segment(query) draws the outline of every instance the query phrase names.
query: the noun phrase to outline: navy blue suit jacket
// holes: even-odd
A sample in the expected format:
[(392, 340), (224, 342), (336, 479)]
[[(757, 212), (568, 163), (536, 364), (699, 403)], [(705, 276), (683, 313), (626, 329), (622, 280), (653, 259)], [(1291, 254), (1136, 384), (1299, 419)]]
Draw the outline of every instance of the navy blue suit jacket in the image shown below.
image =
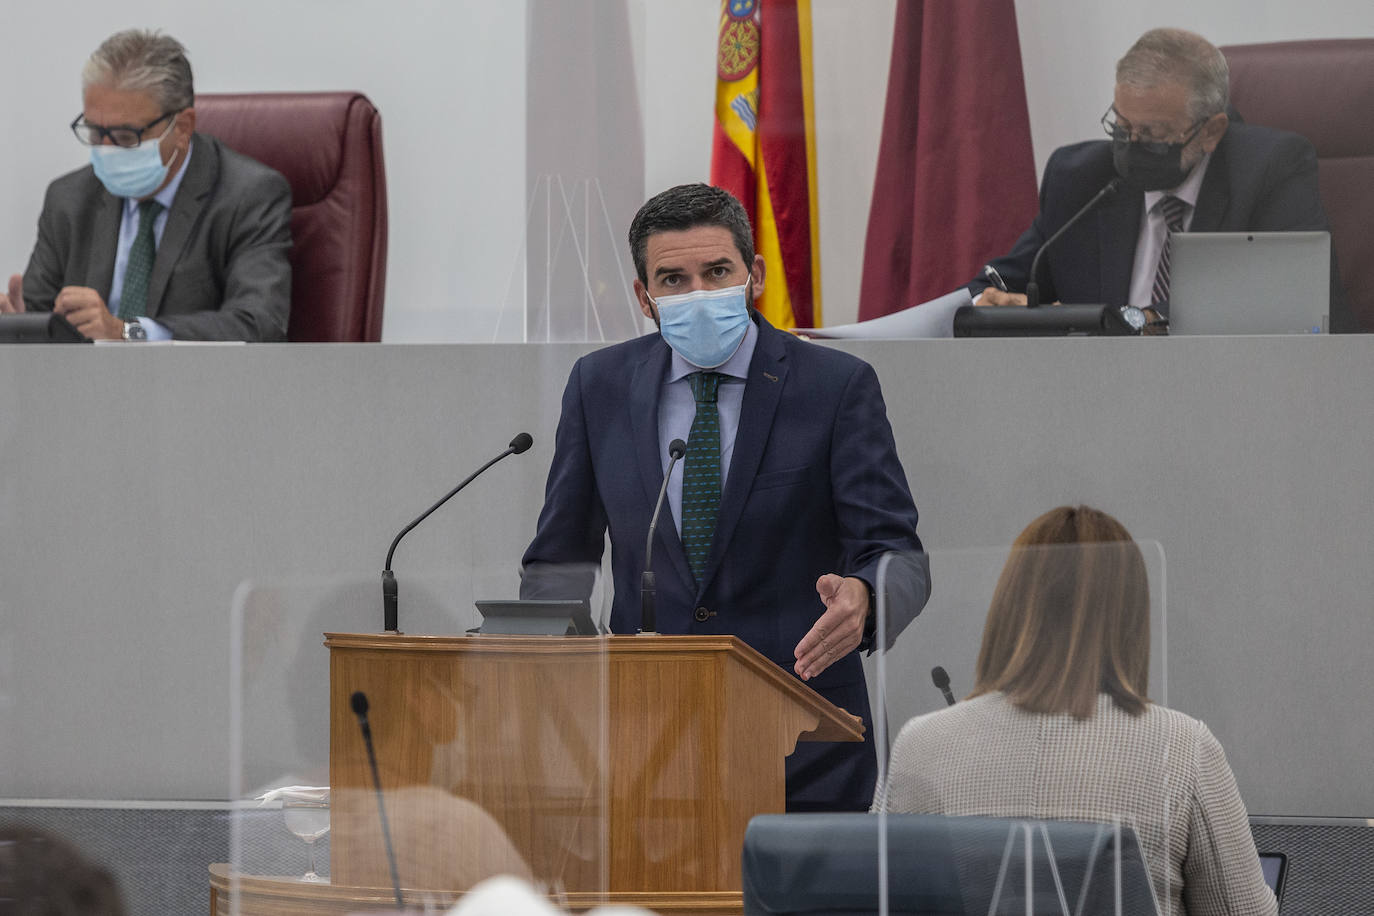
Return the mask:
[[(794, 338), (756, 316), (760, 332), (749, 372), (711, 556), (701, 586), (694, 583), (676, 527), (666, 508), (657, 531), (652, 563), (657, 582), (657, 631), (667, 634), (733, 634), (791, 672), (796, 645), (824, 611), (814, 586), (818, 577), (830, 571), (876, 583), (878, 561), (885, 551), (901, 551), (906, 559), (887, 580), (893, 637), (919, 612), (929, 594), (929, 576), (916, 532), (917, 514), (896, 450), (877, 377), (870, 365), (853, 356)], [(522, 597), (585, 597), (590, 591), (589, 566), (599, 563), (606, 529), (611, 535), (614, 596), (610, 627), (617, 633), (635, 633), (640, 623), (639, 590), (646, 536), (663, 475), (658, 426), (658, 397), (670, 363), (670, 348), (655, 334), (605, 348), (579, 360), (568, 378), (539, 528), (523, 559)], [(863, 718), (868, 728), (864, 745), (801, 743), (788, 761), (788, 809), (866, 809), (871, 801), (876, 770), (867, 693), (859, 653), (855, 650), (808, 683), (831, 702)]]
[[(1232, 122), (1213, 154), (1201, 186), (1190, 232), (1325, 230), (1329, 229), (1319, 195), (1315, 149), (1305, 138), (1290, 132)], [(1102, 202), (1044, 253), (1039, 277), (1041, 301), (1117, 305), (1127, 302), (1143, 206), (1143, 194), (1122, 191)], [(1007, 255), (991, 262), (1012, 290), (1025, 290), (1035, 252), (1115, 175), (1110, 140), (1084, 142), (1059, 148), (1051, 155), (1040, 187), (1040, 213)], [(1346, 307), (1333, 260), (1330, 328), (1334, 331), (1356, 330)], [(977, 296), (988, 284), (981, 277), (968, 287)]]

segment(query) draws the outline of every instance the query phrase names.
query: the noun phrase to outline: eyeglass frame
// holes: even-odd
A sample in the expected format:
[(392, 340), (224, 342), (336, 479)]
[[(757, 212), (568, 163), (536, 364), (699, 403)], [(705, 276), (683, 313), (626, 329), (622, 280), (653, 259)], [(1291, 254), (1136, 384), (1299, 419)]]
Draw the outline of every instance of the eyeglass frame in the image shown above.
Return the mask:
[[(104, 140), (108, 139), (116, 147), (128, 149), (137, 148), (143, 141), (145, 133), (161, 122), (170, 118), (174, 118), (186, 109), (183, 108), (167, 112), (140, 128), (124, 125), (109, 127), (84, 122), (84, 111), (78, 114), (70, 125), (70, 129), (82, 145), (92, 147), (104, 145)], [(132, 144), (119, 143), (113, 135), (114, 131), (132, 131), (136, 139)], [(99, 133), (99, 142), (90, 142), (89, 137), (83, 137), (82, 131), (88, 132), (94, 131)]]
[(1182, 131), (1185, 135), (1181, 141), (1149, 140), (1132, 140), (1130, 131), (1122, 128), (1117, 120), (1120, 116), (1113, 103), (1108, 108), (1100, 120), (1101, 126), (1113, 142), (1131, 142), (1138, 143), (1151, 153), (1159, 155), (1167, 153), (1174, 145), (1185, 146), (1193, 141), (1213, 116), (1205, 116)]

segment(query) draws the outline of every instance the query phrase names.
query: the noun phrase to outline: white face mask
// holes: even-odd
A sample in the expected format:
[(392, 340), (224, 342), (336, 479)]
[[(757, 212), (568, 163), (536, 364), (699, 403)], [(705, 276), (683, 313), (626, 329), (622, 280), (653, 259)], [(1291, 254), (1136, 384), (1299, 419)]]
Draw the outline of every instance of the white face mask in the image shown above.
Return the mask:
[(151, 194), (159, 188), (168, 176), (169, 164), (163, 164), (160, 152), (160, 142), (175, 125), (176, 115), (160, 137), (145, 140), (136, 147), (129, 148), (110, 145), (97, 145), (90, 148), (91, 163), (97, 177), (111, 194), (118, 197), (141, 198)]
[(691, 364), (701, 369), (714, 369), (725, 363), (738, 349), (745, 337), (750, 319), (748, 301), (749, 280), (743, 285), (713, 290), (699, 290), (650, 300), (657, 308), (661, 335), (671, 348)]

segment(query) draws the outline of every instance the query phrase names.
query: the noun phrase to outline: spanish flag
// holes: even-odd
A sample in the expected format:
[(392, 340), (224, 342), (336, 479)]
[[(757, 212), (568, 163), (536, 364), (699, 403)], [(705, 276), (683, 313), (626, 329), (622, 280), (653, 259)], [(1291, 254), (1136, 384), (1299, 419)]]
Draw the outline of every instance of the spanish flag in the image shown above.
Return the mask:
[(711, 183), (736, 195), (748, 210), (754, 229), (757, 252), (766, 259), (765, 291), (755, 306), (775, 327), (813, 327), (821, 325), (820, 281), (811, 54), (812, 41), (811, 0), (722, 0), (718, 49), (718, 71)]

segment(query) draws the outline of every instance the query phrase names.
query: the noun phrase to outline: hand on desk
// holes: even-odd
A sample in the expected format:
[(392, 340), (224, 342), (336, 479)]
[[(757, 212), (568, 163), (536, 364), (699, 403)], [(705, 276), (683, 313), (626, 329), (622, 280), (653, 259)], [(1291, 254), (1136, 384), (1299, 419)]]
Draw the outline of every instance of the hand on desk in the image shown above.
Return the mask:
[(859, 578), (844, 578), (834, 574), (825, 574), (817, 580), (816, 589), (826, 609), (817, 622), (796, 647), (794, 654), (797, 659), (794, 670), (804, 681), (814, 677), (856, 648), (862, 640), (865, 623), (869, 608), (869, 593), (867, 584)]
[(25, 312), (26, 308), (22, 293), (22, 275), (16, 273), (10, 277), (8, 285), (8, 294), (0, 294), (0, 313), (12, 313)]
[(85, 287), (68, 286), (63, 288), (56, 297), (54, 311), (64, 317), (85, 336), (92, 339), (123, 339), (124, 322), (110, 313), (103, 299), (96, 290)]
[(986, 306), (1027, 306), (1027, 296), (1023, 293), (1015, 293), (1003, 291), (993, 287), (988, 287), (983, 291), (979, 300), (979, 305)]

